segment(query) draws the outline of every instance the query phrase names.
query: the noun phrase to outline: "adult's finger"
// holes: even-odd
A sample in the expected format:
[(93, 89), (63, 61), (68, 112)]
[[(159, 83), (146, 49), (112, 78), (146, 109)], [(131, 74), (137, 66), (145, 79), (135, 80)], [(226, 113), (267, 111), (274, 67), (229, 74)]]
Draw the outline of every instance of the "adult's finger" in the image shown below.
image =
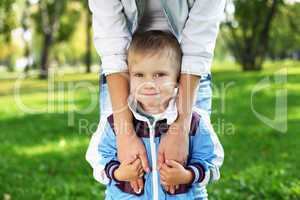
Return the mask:
[(141, 166), (141, 161), (138, 157), (132, 164), (132, 165), (134, 168), (135, 169), (139, 169), (139, 166)]
[(163, 169), (161, 169), (160, 172), (160, 176), (162, 179), (166, 179), (166, 177), (168, 173)]
[(171, 194), (175, 194), (175, 186), (174, 185), (170, 185), (169, 188)]
[(161, 168), (160, 171), (164, 171), (165, 173), (169, 173), (171, 169), (168, 165), (164, 163), (164, 165), (163, 163)]
[(177, 168), (183, 166), (181, 164), (173, 160), (166, 160), (166, 164), (171, 167), (173, 168)]
[(165, 181), (161, 180), (161, 182), (164, 188), (168, 191), (169, 191), (169, 187), (170, 185)]
[(123, 161), (124, 164), (127, 165), (134, 163), (138, 158), (136, 154), (135, 156), (133, 156)]
[(163, 166), (162, 165), (165, 161), (164, 152), (163, 154), (162, 148), (159, 148), (157, 160), (158, 169), (159, 169)]
[(145, 150), (143, 151), (140, 153), (139, 152), (139, 157), (141, 160), (143, 168), (145, 171), (145, 172), (149, 173), (150, 171), (148, 160), (147, 155)]

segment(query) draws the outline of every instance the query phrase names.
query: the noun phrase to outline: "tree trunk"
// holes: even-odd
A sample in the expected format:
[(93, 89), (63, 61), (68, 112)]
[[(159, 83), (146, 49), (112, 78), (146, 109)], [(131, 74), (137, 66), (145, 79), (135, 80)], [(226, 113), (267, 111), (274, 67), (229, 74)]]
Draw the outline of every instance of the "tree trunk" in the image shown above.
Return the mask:
[(49, 53), (52, 42), (52, 33), (46, 33), (44, 37), (43, 50), (42, 48), (41, 59), (41, 66), (40, 75), (40, 79), (44, 79), (48, 78), (48, 65), (49, 65), (48, 61)]
[[(247, 71), (251, 70), (255, 71), (257, 70), (261, 70), (264, 61), (268, 50), (268, 45), (270, 33), (272, 22), (280, 4), (283, 1), (279, 0), (273, 0), (266, 2), (261, 2), (265, 4), (265, 10), (259, 15), (255, 15), (248, 19), (245, 18), (245, 15), (241, 15), (239, 19), (240, 19), (240, 27), (238, 28), (232, 25), (232, 23), (228, 23), (230, 29), (231, 37), (228, 41), (229, 41), (229, 47), (233, 54), (237, 62), (242, 65), (243, 70)], [(240, 0), (238, 5), (243, 8), (249, 8), (248, 2)], [(253, 11), (248, 11), (250, 12), (254, 11), (253, 7), (249, 7)], [(259, 3), (260, 1), (257, 0), (256, 3)], [(246, 21), (248, 23), (242, 23)]]
[(86, 54), (85, 59), (86, 69), (86, 73), (90, 73), (91, 71), (91, 39), (92, 41), (91, 30), (92, 23), (90, 13), (87, 9), (86, 22)]
[[(26, 33), (29, 29), (29, 11), (30, 4), (28, 0), (25, 3), (25, 9), (23, 11), (22, 18), (21, 22), (24, 33)], [(30, 48), (29, 43), (27, 39), (26, 37), (25, 39), (25, 34), (23, 36), (23, 40), (25, 45), (25, 49), (24, 56), (27, 60), (26, 67), (25, 65), (24, 72), (26, 74), (28, 74), (28, 70), (29, 71), (31, 66), (30, 59)]]

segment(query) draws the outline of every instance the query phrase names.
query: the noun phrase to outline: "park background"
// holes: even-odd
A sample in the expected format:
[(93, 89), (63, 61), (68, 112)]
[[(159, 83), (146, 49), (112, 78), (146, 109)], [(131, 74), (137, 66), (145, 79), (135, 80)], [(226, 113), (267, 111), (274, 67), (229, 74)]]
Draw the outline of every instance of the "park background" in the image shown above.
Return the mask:
[[(105, 189), (93, 179), (91, 168), (85, 160), (85, 154), (90, 137), (96, 129), (99, 118), (98, 93), (100, 59), (93, 46), (91, 26), (91, 17), (86, 0), (0, 0), (0, 7), (0, 184), (0, 199), (6, 200), (23, 199), (29, 200), (46, 199), (103, 199)], [(293, 0), (232, 0), (227, 2), (225, 13), (215, 51), (215, 57), (212, 69), (213, 79), (213, 102), (212, 123), (225, 149), (225, 161), (221, 170), (222, 174), (220, 181), (208, 186), (210, 199), (300, 199), (300, 99), (300, 2)]]

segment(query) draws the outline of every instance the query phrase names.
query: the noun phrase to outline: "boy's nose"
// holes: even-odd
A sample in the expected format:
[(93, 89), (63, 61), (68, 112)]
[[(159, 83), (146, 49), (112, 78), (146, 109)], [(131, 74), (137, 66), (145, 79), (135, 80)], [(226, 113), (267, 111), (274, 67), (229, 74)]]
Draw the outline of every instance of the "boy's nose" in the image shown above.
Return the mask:
[(144, 88), (147, 89), (155, 89), (156, 87), (155, 83), (152, 81), (148, 81), (144, 83)]

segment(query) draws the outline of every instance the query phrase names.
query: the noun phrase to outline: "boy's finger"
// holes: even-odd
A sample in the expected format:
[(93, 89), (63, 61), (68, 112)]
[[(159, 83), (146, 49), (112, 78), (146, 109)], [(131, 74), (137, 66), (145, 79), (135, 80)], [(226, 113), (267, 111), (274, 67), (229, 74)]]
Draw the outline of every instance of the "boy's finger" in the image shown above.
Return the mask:
[(144, 171), (139, 174), (139, 178), (142, 178), (144, 175)]
[(175, 188), (177, 191), (179, 189), (179, 185), (176, 185)]
[(144, 182), (142, 178), (139, 178), (137, 181), (139, 189), (138, 195), (139, 194), (140, 194), (143, 189), (144, 185)]
[(146, 152), (141, 153), (139, 155), (139, 159), (140, 157), (143, 168), (145, 171), (145, 172), (149, 173), (150, 171), (149, 165)]
[(138, 173), (140, 177), (144, 175), (144, 171), (143, 168), (140, 168), (138, 172)]
[(135, 193), (138, 193), (139, 191), (139, 189), (138, 184), (136, 180), (132, 181), (131, 180), (130, 184)]
[(140, 166), (137, 170), (137, 171), (139, 174), (142, 173), (144, 174), (144, 169), (141, 167)]

